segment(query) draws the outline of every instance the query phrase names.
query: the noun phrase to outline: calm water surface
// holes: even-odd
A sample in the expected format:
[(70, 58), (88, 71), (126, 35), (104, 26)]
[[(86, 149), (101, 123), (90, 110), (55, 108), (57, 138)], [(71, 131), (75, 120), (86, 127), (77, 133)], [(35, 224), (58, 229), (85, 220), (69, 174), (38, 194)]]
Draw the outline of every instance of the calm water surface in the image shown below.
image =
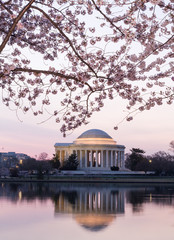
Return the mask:
[(174, 240), (174, 185), (168, 185), (161, 186), (155, 185), (150, 186), (146, 185), (139, 186), (133, 185), (99, 184), (60, 184), (56, 183), (40, 184), (32, 183), (16, 184), (0, 183), (0, 240), (57, 240), (114, 240)]

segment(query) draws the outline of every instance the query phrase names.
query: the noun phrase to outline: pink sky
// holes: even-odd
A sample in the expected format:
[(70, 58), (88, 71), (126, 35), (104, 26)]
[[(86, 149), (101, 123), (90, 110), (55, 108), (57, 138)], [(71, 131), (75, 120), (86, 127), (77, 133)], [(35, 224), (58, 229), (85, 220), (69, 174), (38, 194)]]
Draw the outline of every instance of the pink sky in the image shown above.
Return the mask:
[(24, 121), (20, 122), (16, 116), (15, 112), (11, 111), (0, 103), (1, 112), (0, 137), (0, 144), (1, 152), (5, 152), (12, 151), (25, 153), (33, 157), (37, 156), (42, 152), (47, 152), (50, 158), (54, 152), (54, 144), (57, 142), (73, 142), (80, 134), (89, 129), (96, 128), (103, 130), (109, 134), (119, 144), (126, 145), (126, 153), (133, 147), (142, 149), (146, 151), (146, 154), (151, 154), (160, 151), (168, 151), (170, 141), (174, 139), (174, 106), (165, 105), (157, 107), (152, 110), (138, 114), (132, 122), (128, 122), (124, 121), (116, 132), (112, 127), (122, 120), (125, 115), (125, 106), (123, 102), (117, 99), (111, 101), (107, 101), (105, 106), (99, 113), (95, 113), (91, 119), (89, 124), (85, 126), (81, 126), (64, 139), (59, 131), (60, 126), (53, 119), (42, 124), (38, 124), (39, 119), (29, 114), (24, 115), (20, 114), (20, 118)]

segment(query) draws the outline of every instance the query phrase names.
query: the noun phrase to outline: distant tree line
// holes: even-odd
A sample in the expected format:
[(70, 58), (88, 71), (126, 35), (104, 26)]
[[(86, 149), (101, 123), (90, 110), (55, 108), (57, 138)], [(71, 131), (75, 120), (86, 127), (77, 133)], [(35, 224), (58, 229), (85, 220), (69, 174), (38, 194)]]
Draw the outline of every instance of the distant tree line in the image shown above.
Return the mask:
[(60, 170), (58, 171), (65, 170), (76, 170), (79, 164), (76, 154), (72, 154), (64, 161), (62, 165), (61, 164), (59, 158), (57, 154), (53, 154), (53, 156), (51, 160), (46, 160), (46, 157), (49, 156), (45, 153), (41, 153), (38, 159), (39, 160), (37, 160), (33, 158), (24, 159), (22, 162), (22, 164), (19, 164), (17, 168), (10, 168), (10, 176), (12, 177), (16, 177), (19, 175), (19, 171), (28, 171), (32, 176), (32, 174), (36, 174), (39, 179), (42, 179), (44, 175), (50, 176), (49, 175), (51, 171), (54, 172), (54, 170)]
[(167, 153), (163, 151), (160, 151), (152, 155), (146, 156), (144, 150), (137, 148), (132, 148), (130, 154), (127, 154), (125, 164), (126, 168), (127, 168), (133, 171), (143, 171), (146, 173), (147, 171), (151, 171), (154, 172), (155, 175), (166, 175), (170, 176), (171, 174), (173, 177), (174, 173), (174, 156)]

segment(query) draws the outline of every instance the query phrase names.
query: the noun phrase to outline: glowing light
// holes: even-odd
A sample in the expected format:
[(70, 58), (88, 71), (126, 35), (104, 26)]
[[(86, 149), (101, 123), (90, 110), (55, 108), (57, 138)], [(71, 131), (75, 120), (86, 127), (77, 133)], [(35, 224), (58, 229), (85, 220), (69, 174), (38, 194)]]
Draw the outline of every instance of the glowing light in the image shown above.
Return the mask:
[(23, 164), (23, 160), (21, 158), (19, 161), (19, 164), (23, 165), (21, 164)]
[(20, 201), (21, 199), (22, 201), (22, 191), (19, 191), (18, 196)]

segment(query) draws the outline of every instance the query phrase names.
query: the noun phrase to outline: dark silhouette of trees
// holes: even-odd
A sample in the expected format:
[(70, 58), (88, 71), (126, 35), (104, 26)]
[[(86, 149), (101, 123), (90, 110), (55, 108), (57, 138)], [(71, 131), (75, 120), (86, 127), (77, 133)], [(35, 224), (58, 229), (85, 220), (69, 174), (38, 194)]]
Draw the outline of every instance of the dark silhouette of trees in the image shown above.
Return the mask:
[(151, 165), (151, 170), (155, 172), (157, 176), (158, 175), (174, 175), (174, 156), (171, 155), (165, 152), (161, 151), (160, 151), (150, 156), (151, 162), (150, 167)]
[(173, 153), (174, 151), (174, 140), (172, 140), (169, 145), (170, 147), (170, 149)]
[(60, 165), (60, 161), (58, 155), (59, 154), (53, 154), (53, 157), (50, 162), (53, 168), (58, 169), (59, 169)]
[(36, 159), (32, 158), (27, 158), (29, 159), (25, 159), (21, 162), (23, 163), (18, 166), (20, 166), (20, 170), (27, 170), (25, 171), (33, 170), (37, 168), (36, 165), (37, 167), (37, 163)]
[(50, 161), (51, 160), (44, 160), (42, 161), (37, 161), (36, 164), (37, 162), (36, 166), (37, 174), (38, 179), (43, 179), (44, 175), (48, 175), (50, 170), (52, 169), (52, 167)]
[(144, 171), (144, 166), (146, 170), (146, 163), (147, 159), (146, 158), (143, 154), (145, 153), (144, 150), (142, 150), (138, 148), (133, 148), (129, 151), (131, 151), (131, 154), (128, 154), (127, 158), (125, 162), (125, 164), (126, 168), (127, 168), (133, 171), (141, 170)]
[[(136, 113), (150, 109), (165, 102), (172, 105), (174, 97), (173, 83), (174, 79), (172, 59), (174, 50), (173, 41), (174, 37), (173, 22), (173, 0), (162, 1), (158, 0), (129, 1), (75, 0), (50, 1), (44, 0), (21, 1), (17, 0), (0, 0), (0, 86), (2, 90), (2, 102), (11, 109), (25, 113), (30, 111), (36, 116), (48, 113), (48, 118), (54, 117), (58, 124), (61, 120), (62, 125), (60, 131), (65, 135), (67, 131), (71, 131), (81, 125), (86, 124), (93, 113), (100, 111), (107, 99), (113, 100), (116, 96), (128, 101), (127, 109), (129, 112), (126, 119), (130, 121)], [(38, 64), (33, 61), (32, 55), (37, 58)]]
[(132, 148), (131, 150), (131, 154), (128, 154), (125, 162), (125, 166), (129, 169), (135, 171), (144, 171), (145, 173), (148, 171), (150, 171), (157, 175), (174, 175), (174, 156), (167, 153), (163, 151), (160, 151), (154, 154), (149, 156), (145, 156), (144, 153), (146, 153), (142, 150), (138, 148)]
[(30, 171), (28, 172), (32, 175), (35, 172), (37, 172), (38, 178), (42, 179), (44, 174), (48, 174), (49, 172), (52, 168), (51, 161), (49, 160), (41, 160), (39, 161), (33, 158), (31, 158), (23, 160), (23, 162), (20, 166), (20, 170)]
[(75, 154), (71, 154), (67, 160), (65, 161), (64, 162), (62, 167), (61, 165), (61, 170), (76, 170), (79, 164), (78, 160), (77, 159), (77, 155)]
[(19, 170), (18, 169), (14, 167), (15, 168), (10, 168), (10, 177), (18, 177), (19, 176), (18, 173), (19, 175)]

